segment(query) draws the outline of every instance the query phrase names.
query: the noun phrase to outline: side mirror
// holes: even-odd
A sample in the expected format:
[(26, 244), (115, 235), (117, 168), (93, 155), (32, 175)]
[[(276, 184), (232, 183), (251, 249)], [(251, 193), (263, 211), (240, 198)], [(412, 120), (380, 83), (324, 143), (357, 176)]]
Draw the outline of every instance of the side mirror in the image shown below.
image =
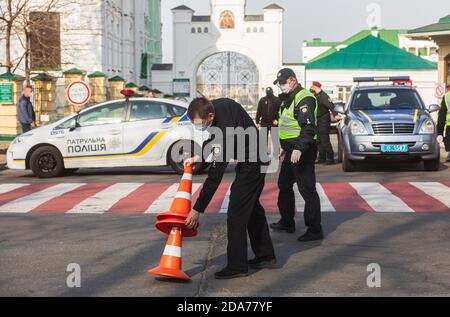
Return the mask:
[(433, 104), (428, 107), (428, 112), (431, 113), (436, 112), (440, 110), (440, 106), (436, 104)]
[(74, 131), (78, 128), (82, 126), (79, 123), (79, 117), (78, 115), (75, 119), (75, 124), (69, 128), (69, 132), (73, 132)]
[(337, 103), (336, 103), (334, 108), (335, 112), (337, 112), (339, 114), (345, 114), (345, 103), (341, 102)]

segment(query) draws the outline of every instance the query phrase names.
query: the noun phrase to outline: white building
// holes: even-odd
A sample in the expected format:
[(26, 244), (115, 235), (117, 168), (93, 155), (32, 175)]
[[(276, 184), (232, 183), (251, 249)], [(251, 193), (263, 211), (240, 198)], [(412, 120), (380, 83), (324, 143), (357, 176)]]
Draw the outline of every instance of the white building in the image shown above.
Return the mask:
[(275, 4), (264, 7), (262, 15), (247, 15), (245, 11), (246, 0), (210, 0), (211, 11), (209, 16), (197, 16), (192, 9), (186, 6), (180, 6), (172, 9), (173, 15), (173, 65), (154, 65), (152, 74), (153, 80), (153, 88), (157, 88), (167, 94), (192, 98), (202, 94), (210, 98), (221, 97), (228, 97), (236, 99), (245, 106), (254, 106), (262, 95), (266, 87), (272, 86), (277, 73), (282, 66), (283, 50), (282, 42), (283, 34), (283, 8)]
[[(49, 67), (38, 67), (32, 71), (47, 71), (52, 75), (60, 77), (62, 71), (74, 68), (80, 69), (89, 73), (99, 71), (110, 77), (119, 75), (128, 81), (139, 83), (147, 83), (150, 79), (150, 67), (143, 66), (143, 61), (161, 61), (161, 34), (160, 30), (156, 30), (160, 37), (155, 39), (155, 33), (150, 29), (150, 25), (160, 25), (160, 0), (61, 0), (50, 11), (58, 14), (60, 29), (54, 32), (55, 38), (61, 38), (54, 44), (60, 47), (58, 54), (58, 63)], [(23, 40), (23, 34), (14, 34), (12, 41), (12, 55), (13, 64), (17, 64), (22, 58), (24, 51), (19, 39)], [(44, 12), (50, 0), (30, 0), (26, 12)], [(4, 63), (5, 55), (5, 41), (0, 42), (0, 58)], [(23, 60), (17, 68), (16, 73), (22, 75), (25, 67)], [(154, 55), (144, 59), (145, 54), (155, 54)], [(153, 48), (149, 43), (154, 43)]]

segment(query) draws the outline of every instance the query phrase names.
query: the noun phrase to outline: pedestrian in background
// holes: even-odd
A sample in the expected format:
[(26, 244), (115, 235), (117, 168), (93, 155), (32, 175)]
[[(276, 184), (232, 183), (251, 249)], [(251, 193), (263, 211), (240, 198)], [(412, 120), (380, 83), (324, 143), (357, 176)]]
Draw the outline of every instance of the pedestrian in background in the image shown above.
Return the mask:
[(318, 102), (317, 119), (318, 145), (318, 159), (317, 164), (321, 164), (326, 163), (327, 165), (331, 165), (335, 163), (334, 156), (334, 151), (331, 142), (330, 138), (331, 126), (331, 120), (330, 113), (338, 119), (339, 118), (338, 114), (334, 110), (334, 105), (327, 93), (322, 90), (322, 86), (320, 82), (314, 81), (312, 84), (311, 91), (316, 97)]
[[(446, 161), (450, 163), (450, 84), (447, 88), (447, 92), (442, 101), (441, 106), (438, 117), (437, 129), (438, 141), (440, 143), (445, 142), (445, 148), (448, 153), (449, 151)], [(445, 139), (444, 136), (444, 129), (445, 131)]]
[(266, 96), (262, 98), (259, 102), (256, 117), (256, 123), (258, 128), (267, 128), (267, 140), (270, 132), (272, 136), (272, 128), (277, 127), (279, 118), (279, 113), (281, 102), (279, 98), (275, 96), (272, 88), (268, 87), (266, 90)]
[(36, 127), (36, 117), (33, 105), (31, 101), (31, 96), (33, 89), (31, 85), (26, 85), (19, 100), (17, 108), (18, 118), (22, 129), (22, 133), (25, 133)]

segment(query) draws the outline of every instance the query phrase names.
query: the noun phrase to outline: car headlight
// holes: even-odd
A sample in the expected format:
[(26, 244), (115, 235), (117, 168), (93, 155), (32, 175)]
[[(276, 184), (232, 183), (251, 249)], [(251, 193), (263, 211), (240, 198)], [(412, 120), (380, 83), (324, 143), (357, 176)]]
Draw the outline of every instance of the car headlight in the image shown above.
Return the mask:
[(427, 120), (423, 122), (420, 128), (419, 134), (434, 134), (435, 132), (435, 126), (432, 120), (428, 119)]
[(356, 135), (367, 135), (368, 133), (368, 132), (364, 124), (360, 121), (356, 120), (353, 120), (349, 123), (351, 134)]
[(28, 138), (34, 135), (31, 133), (27, 134), (21, 135), (17, 137), (16, 137), (12, 143), (13, 144), (17, 144), (21, 143), (27, 139)]

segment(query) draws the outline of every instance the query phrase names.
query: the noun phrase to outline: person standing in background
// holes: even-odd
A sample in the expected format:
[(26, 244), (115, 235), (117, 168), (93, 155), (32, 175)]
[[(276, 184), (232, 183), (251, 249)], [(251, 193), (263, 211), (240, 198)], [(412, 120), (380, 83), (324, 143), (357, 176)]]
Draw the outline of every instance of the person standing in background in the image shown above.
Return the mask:
[(281, 102), (279, 98), (275, 96), (272, 88), (268, 87), (266, 90), (266, 96), (259, 101), (256, 118), (256, 123), (258, 128), (267, 128), (267, 138), (271, 132), (273, 128), (278, 126), (279, 115), (280, 105), (281, 107)]
[(22, 129), (22, 133), (28, 132), (36, 127), (36, 117), (33, 105), (30, 97), (33, 91), (32, 85), (27, 85), (24, 89), (21, 97), (19, 100), (17, 108), (18, 119)]

